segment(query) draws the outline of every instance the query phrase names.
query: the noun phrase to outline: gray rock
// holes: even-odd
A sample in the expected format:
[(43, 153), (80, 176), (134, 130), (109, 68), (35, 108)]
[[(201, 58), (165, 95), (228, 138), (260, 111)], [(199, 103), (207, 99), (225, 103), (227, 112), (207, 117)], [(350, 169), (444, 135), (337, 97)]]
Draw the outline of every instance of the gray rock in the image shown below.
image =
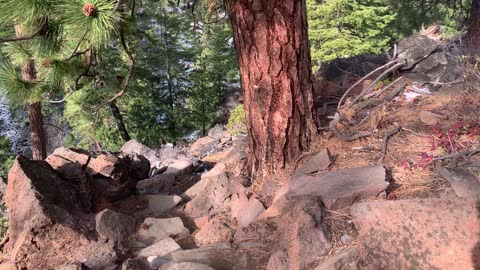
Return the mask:
[(217, 270), (230, 270), (234, 266), (239, 269), (248, 269), (242, 263), (236, 255), (232, 249), (231, 245), (226, 243), (219, 243), (213, 245), (201, 247), (195, 249), (183, 250), (175, 251), (163, 257), (166, 259), (175, 262), (189, 262), (202, 264), (207, 265)]
[(191, 145), (190, 150), (193, 155), (198, 157), (202, 157), (204, 156), (213, 150), (219, 142), (219, 140), (208, 136), (199, 139), (194, 143)]
[(178, 217), (174, 218), (167, 218), (163, 219), (149, 218), (145, 219), (145, 220), (140, 227), (136, 235), (136, 239), (148, 245), (150, 245), (166, 238), (176, 236), (183, 234), (188, 234), (190, 233), (188, 229), (184, 227), (182, 220)]
[(465, 198), (478, 198), (480, 195), (480, 181), (473, 175), (466, 170), (462, 168), (455, 168), (451, 169), (439, 166), (436, 166), (436, 169), (444, 179), (448, 180), (458, 197)]
[(333, 158), (330, 152), (326, 147), (307, 161), (295, 171), (295, 174), (301, 175), (304, 174), (309, 174), (320, 171), (328, 169), (333, 162)]
[(96, 224), (96, 230), (98, 234), (108, 239), (112, 240), (116, 242), (123, 242), (135, 232), (136, 226), (136, 220), (132, 217), (107, 209), (105, 209), (97, 214), (95, 218)]
[(153, 217), (158, 216), (167, 211), (173, 208), (178, 205), (182, 199), (178, 196), (174, 195), (140, 195), (141, 200), (145, 200), (147, 205), (145, 209), (142, 210), (135, 213), (137, 217), (146, 217), (148, 216)]
[(347, 245), (351, 243), (352, 243), (353, 240), (351, 236), (347, 234), (343, 234), (340, 239), (342, 243)]
[(215, 139), (219, 140), (226, 139), (231, 139), (231, 135), (230, 135), (225, 127), (226, 126), (216, 125), (215, 127), (211, 128), (208, 132), (208, 136)]
[(171, 238), (166, 238), (152, 245), (140, 250), (137, 254), (137, 256), (141, 257), (160, 256), (164, 256), (172, 252), (176, 251), (181, 250), (181, 247)]
[(171, 262), (173, 263), (169, 263), (162, 266), (159, 270), (215, 270), (207, 265), (195, 263), (187, 262), (183, 262), (179, 263)]
[(169, 165), (167, 169), (163, 174), (168, 175), (177, 176), (181, 176), (191, 174), (193, 169), (192, 162), (191, 160), (176, 160), (176, 161)]
[(151, 256), (147, 258), (147, 261), (149, 265), (150, 269), (158, 269), (162, 266), (170, 262), (171, 261), (169, 261), (158, 256)]
[(138, 182), (136, 187), (139, 193), (142, 194), (157, 194), (161, 193), (168, 187), (174, 184), (175, 182), (175, 176), (168, 174), (158, 174), (148, 179), (142, 180)]
[(151, 166), (153, 167), (161, 161), (161, 159), (159, 155), (153, 150), (137, 141), (138, 140), (130, 140), (121, 147), (120, 152), (122, 152), (129, 155), (140, 155), (145, 157), (149, 161)]
[(411, 69), (417, 64), (423, 60), (437, 50), (441, 46), (438, 42), (427, 37), (422, 35), (414, 35), (403, 39), (399, 41), (398, 46), (398, 58), (406, 58), (406, 65), (401, 69), (407, 70)]
[(347, 207), (356, 201), (372, 197), (377, 197), (381, 192), (385, 191), (389, 184), (386, 180), (386, 172), (384, 166), (379, 165), (367, 167), (344, 169), (327, 173), (319, 176), (311, 176), (307, 175), (301, 176), (293, 176), (289, 183), (278, 191), (274, 199), (275, 202), (284, 196), (291, 197), (296, 197), (306, 195), (310, 195), (319, 196), (322, 200), (327, 208), (332, 209), (337, 209)]
[(145, 258), (128, 258), (122, 265), (122, 270), (150, 270), (148, 263)]

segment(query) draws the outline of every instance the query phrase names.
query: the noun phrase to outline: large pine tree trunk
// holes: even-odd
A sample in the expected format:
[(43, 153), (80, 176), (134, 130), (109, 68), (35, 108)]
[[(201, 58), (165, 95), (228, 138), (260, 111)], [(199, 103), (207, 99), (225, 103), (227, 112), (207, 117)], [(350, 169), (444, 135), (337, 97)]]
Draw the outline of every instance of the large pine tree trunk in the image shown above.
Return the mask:
[(228, 0), (228, 2), (241, 78), (249, 139), (250, 154), (248, 163), (251, 174), (259, 176), (273, 173), (292, 163), (302, 152), (309, 149), (312, 137), (316, 134), (316, 128), (313, 117), (313, 88), (311, 74), (311, 64), (305, 0)]
[(472, 4), (470, 16), (467, 36), (469, 47), (473, 53), (478, 54), (480, 53), (480, 0), (472, 0)]

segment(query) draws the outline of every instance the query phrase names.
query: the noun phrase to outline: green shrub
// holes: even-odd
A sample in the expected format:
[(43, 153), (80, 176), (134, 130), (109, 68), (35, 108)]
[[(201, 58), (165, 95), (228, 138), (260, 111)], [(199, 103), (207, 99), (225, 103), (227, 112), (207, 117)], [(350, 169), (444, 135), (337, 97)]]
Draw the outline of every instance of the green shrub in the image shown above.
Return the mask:
[(246, 123), (246, 117), (244, 107), (242, 104), (236, 107), (231, 113), (230, 117), (228, 121), (227, 128), (228, 132), (232, 135), (235, 136), (248, 133), (247, 132)]

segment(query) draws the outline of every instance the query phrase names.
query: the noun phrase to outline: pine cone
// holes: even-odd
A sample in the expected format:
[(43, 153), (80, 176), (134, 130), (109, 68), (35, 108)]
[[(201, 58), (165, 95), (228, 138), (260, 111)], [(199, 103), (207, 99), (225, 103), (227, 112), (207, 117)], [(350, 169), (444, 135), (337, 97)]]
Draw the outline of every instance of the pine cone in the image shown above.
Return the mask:
[(95, 16), (97, 12), (97, 8), (91, 3), (86, 3), (83, 7), (83, 14), (88, 17), (93, 16)]

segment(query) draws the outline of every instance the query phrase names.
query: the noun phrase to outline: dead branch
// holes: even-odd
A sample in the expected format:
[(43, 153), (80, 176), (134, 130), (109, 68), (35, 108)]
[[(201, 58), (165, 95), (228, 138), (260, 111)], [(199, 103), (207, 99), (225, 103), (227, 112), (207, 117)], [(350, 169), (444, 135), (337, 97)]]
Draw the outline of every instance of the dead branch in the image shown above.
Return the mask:
[(400, 81), (402, 81), (405, 79), (402, 77), (400, 77), (398, 78), (386, 86), (382, 88), (379, 92), (370, 97), (369, 100), (366, 101), (358, 105), (355, 109), (357, 110), (361, 110), (365, 108), (369, 105), (378, 97), (391, 87), (396, 84)]
[(401, 131), (403, 129), (399, 126), (398, 125), (395, 129), (386, 134), (383, 139), (382, 150), (382, 158), (378, 161), (382, 161), (385, 157), (386, 156), (388, 147), (388, 143), (389, 139)]
[(434, 161), (446, 160), (448, 159), (463, 158), (472, 156), (478, 153), (480, 153), (480, 150), (476, 149), (478, 150), (467, 150), (444, 156), (434, 158)]
[(390, 62), (376, 69), (365, 76), (358, 81), (347, 90), (341, 98), (338, 104), (337, 109), (338, 110), (340, 110), (340, 108), (346, 98), (351, 91), (362, 82), (367, 79), (367, 78), (380, 71), (391, 66), (392, 65), (404, 60), (405, 59), (397, 59), (395, 60)]
[(405, 65), (403, 64), (405, 63), (399, 63), (391, 67), (386, 70), (381, 74), (370, 84), (368, 88), (363, 91), (362, 92), (362, 93), (355, 98), (351, 104), (352, 105), (356, 103), (360, 99), (367, 93), (371, 91), (375, 87), (376, 83), (387, 76), (387, 75)]

